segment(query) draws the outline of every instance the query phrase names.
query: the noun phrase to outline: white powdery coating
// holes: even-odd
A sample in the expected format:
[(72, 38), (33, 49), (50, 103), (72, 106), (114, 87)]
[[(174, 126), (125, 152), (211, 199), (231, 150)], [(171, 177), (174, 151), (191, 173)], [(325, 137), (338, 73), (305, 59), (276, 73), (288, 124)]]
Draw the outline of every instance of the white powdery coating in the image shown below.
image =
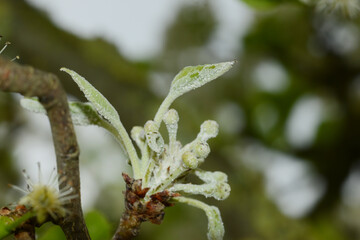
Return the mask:
[(219, 130), (219, 125), (216, 121), (212, 120), (207, 120), (203, 122), (200, 129), (200, 133), (199, 133), (197, 138), (201, 140), (202, 141), (206, 141), (211, 138), (215, 138), (218, 134)]
[(231, 61), (232, 62), (226, 62), (214, 64), (210, 64), (197, 66), (190, 66), (186, 67), (177, 74), (172, 82), (170, 90), (169, 95), (172, 95), (173, 98), (177, 98), (185, 93), (200, 87), (209, 82), (217, 78), (229, 70), (233, 66), (235, 62)]
[(228, 180), (228, 178), (226, 174), (222, 172), (218, 171), (212, 172), (207, 171), (203, 171), (197, 170), (199, 171), (195, 171), (195, 173), (199, 178), (205, 182), (213, 183), (214, 182), (227, 182)]
[(46, 114), (46, 110), (45, 109), (42, 105), (41, 103), (36, 100), (27, 98), (24, 98), (20, 100), (20, 105), (24, 108), (30, 111), (35, 113), (39, 113)]
[(224, 226), (221, 217), (220, 212), (218, 208), (214, 206), (210, 206), (198, 200), (184, 197), (175, 197), (174, 200), (180, 202), (188, 204), (194, 207), (200, 208), (200, 209), (204, 210), (207, 216), (208, 220), (208, 232), (207, 236), (209, 240), (222, 240), (225, 232)]
[(206, 209), (206, 214), (208, 218), (208, 231), (207, 236), (209, 240), (219, 240), (223, 239), (223, 238), (225, 231), (223, 223), (221, 217), (220, 212), (218, 208), (214, 206), (210, 206), (210, 207), (207, 211)]
[(193, 194), (200, 194), (206, 197), (212, 197), (218, 200), (222, 200), (226, 199), (229, 195), (231, 190), (230, 186), (227, 182), (227, 174), (220, 172), (211, 172), (196, 170), (195, 174), (206, 183), (199, 185), (195, 185), (190, 183), (186, 184), (175, 184), (168, 190), (174, 192), (182, 191), (186, 193)]
[(121, 124), (119, 116), (116, 110), (115, 109), (105, 97), (95, 88), (84, 78), (78, 74), (76, 72), (66, 68), (61, 68), (62, 71), (64, 71), (70, 75), (75, 82), (76, 82), (80, 89), (84, 94), (87, 99), (93, 104), (95, 108), (98, 112), (100, 114), (106, 119), (113, 125), (116, 127), (123, 124)]

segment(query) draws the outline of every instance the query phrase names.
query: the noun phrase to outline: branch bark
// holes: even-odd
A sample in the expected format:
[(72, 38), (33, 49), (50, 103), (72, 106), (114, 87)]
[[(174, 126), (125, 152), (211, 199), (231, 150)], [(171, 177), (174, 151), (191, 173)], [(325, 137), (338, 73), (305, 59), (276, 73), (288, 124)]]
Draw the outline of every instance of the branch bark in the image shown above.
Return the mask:
[(112, 240), (130, 240), (134, 238), (139, 234), (140, 230), (140, 226), (142, 222), (149, 221), (154, 224), (161, 224), (164, 217), (164, 211), (166, 207), (173, 206), (169, 201), (173, 196), (178, 196), (178, 194), (172, 194), (167, 191), (159, 192), (151, 195), (149, 200), (146, 202), (144, 198), (149, 189), (150, 188), (142, 188), (142, 179), (134, 179), (123, 173), (122, 175), (126, 184), (125, 201), (125, 210), (120, 220), (118, 228), (113, 236)]
[(90, 239), (83, 215), (81, 205), (80, 183), (79, 164), (79, 150), (73, 125), (71, 119), (66, 94), (62, 87), (58, 78), (53, 74), (40, 71), (28, 66), (23, 66), (0, 57), (0, 90), (19, 93), (27, 97), (37, 97), (46, 110), (50, 122), (56, 156), (58, 173), (60, 174), (60, 177), (66, 177), (66, 181), (62, 184), (72, 186), (74, 190), (74, 194), (78, 194), (78, 198), (73, 199), (70, 203), (65, 206), (71, 214), (62, 219), (58, 222), (68, 239), (72, 240), (79, 239)]

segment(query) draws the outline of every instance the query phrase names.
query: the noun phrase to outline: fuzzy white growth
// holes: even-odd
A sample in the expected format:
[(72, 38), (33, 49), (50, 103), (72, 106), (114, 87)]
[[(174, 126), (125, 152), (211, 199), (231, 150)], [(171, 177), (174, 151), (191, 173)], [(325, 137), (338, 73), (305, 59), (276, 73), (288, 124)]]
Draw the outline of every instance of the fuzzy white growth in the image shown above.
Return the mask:
[(143, 128), (139, 126), (136, 126), (132, 128), (131, 133), (131, 137), (135, 142), (140, 149), (143, 149), (144, 147), (145, 137), (145, 133)]
[(27, 206), (33, 210), (37, 217), (37, 221), (41, 223), (45, 221), (49, 215), (54, 219), (66, 216), (67, 210), (63, 206), (64, 204), (77, 197), (77, 195), (74, 195), (72, 187), (68, 186), (64, 187), (59, 190), (57, 186), (64, 182), (66, 178), (62, 178), (58, 183), (59, 174), (55, 174), (55, 170), (54, 168), (49, 178), (48, 183), (43, 183), (41, 171), (39, 162), (38, 165), (38, 182), (34, 183), (26, 172), (27, 171), (23, 170), (23, 174), (25, 178), (27, 186), (25, 190), (17, 186), (11, 185), (11, 187), (27, 195), (20, 199), (19, 203)]
[(184, 164), (185, 167), (190, 169), (194, 169), (198, 167), (199, 163), (198, 159), (196, 158), (195, 154), (189, 151), (190, 152), (185, 152), (182, 156), (182, 160)]
[[(132, 142), (120, 120), (119, 116), (115, 109), (101, 93), (82, 77), (75, 72), (65, 68), (60, 69), (69, 74), (84, 93), (87, 99), (91, 102), (98, 114), (108, 121), (112, 128), (105, 127), (123, 143), (131, 161), (135, 179), (141, 179), (143, 188), (148, 188), (144, 201), (148, 201), (153, 194), (166, 190), (174, 193), (178, 191), (191, 194), (201, 194), (207, 197), (213, 197), (219, 200), (223, 200), (229, 195), (230, 187), (227, 183), (227, 176), (220, 172), (204, 172), (198, 169), (210, 152), (210, 148), (207, 141), (217, 136), (219, 129), (217, 122), (210, 120), (205, 121), (201, 126), (200, 131), (195, 140), (183, 146), (176, 138), (178, 129), (179, 116), (176, 110), (169, 108), (175, 99), (188, 92), (209, 83), (226, 72), (234, 65), (235, 61), (186, 67), (178, 73), (172, 81), (169, 93), (162, 103), (153, 119), (146, 122), (144, 127), (134, 127), (131, 132), (131, 137), (142, 152), (140, 160)], [(208, 239), (213, 240), (221, 240), (224, 234), (224, 229), (219, 210), (215, 207), (207, 205), (197, 200), (180, 197), (176, 200), (204, 209), (209, 220)], [(185, 184), (179, 184), (183, 176), (193, 172), (205, 183), (201, 185)], [(165, 143), (160, 131), (162, 121), (166, 126), (169, 142)], [(99, 121), (92, 123), (99, 125)]]
[(222, 240), (225, 232), (224, 226), (221, 217), (220, 212), (218, 208), (214, 206), (210, 206), (198, 200), (193, 199), (184, 197), (178, 197), (174, 198), (174, 200), (179, 202), (188, 204), (195, 207), (199, 208), (205, 211), (206, 214), (208, 219), (208, 231), (207, 236), (209, 240)]
[(147, 121), (144, 127), (146, 139), (146, 141), (149, 147), (155, 152), (159, 154), (161, 154), (164, 149), (164, 141), (159, 131), (158, 132), (159, 127), (157, 125), (154, 121), (148, 120), (150, 121)]
[(174, 109), (170, 109), (164, 116), (163, 120), (166, 126), (169, 136), (169, 150), (171, 153), (175, 151), (176, 143), (176, 139), (178, 127), (179, 116), (176, 110)]
[(219, 126), (217, 122), (213, 120), (207, 120), (201, 125), (201, 129), (199, 134), (198, 137), (201, 141), (206, 141), (211, 138), (215, 138), (218, 134), (219, 130)]
[(199, 185), (195, 185), (190, 183), (186, 184), (174, 184), (168, 191), (176, 192), (180, 191), (191, 194), (200, 194), (206, 197), (212, 197), (218, 200), (222, 200), (226, 199), (229, 195), (231, 190), (230, 186), (227, 182), (227, 175), (221, 172), (210, 172), (197, 170), (195, 173), (200, 179), (204, 181), (204, 184)]
[(357, 16), (360, 10), (360, 1), (358, 0), (319, 0), (317, 4), (317, 6), (318, 10), (332, 13), (333, 12), (341, 12), (342, 14), (351, 18), (353, 18)]

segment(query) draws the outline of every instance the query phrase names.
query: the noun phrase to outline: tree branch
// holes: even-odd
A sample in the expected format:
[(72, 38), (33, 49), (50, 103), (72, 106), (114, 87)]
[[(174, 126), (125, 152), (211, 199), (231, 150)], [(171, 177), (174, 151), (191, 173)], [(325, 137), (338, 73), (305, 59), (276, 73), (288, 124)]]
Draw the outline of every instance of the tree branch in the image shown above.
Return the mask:
[(66, 181), (62, 184), (72, 186), (74, 190), (74, 194), (78, 194), (78, 198), (73, 199), (66, 207), (71, 213), (63, 219), (58, 222), (68, 239), (90, 239), (87, 228), (84, 221), (81, 205), (79, 165), (79, 150), (73, 125), (70, 116), (66, 95), (57, 76), (37, 70), (28, 66), (22, 66), (16, 63), (4, 59), (0, 57), (0, 90), (19, 93), (27, 97), (37, 97), (46, 110), (50, 122), (56, 156), (58, 173), (60, 174), (60, 177), (66, 177)]

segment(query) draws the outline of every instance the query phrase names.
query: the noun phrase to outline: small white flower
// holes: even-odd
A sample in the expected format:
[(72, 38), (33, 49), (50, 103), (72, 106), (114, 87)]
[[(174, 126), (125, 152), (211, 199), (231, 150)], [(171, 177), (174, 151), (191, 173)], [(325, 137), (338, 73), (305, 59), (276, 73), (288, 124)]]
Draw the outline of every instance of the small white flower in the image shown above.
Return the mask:
[(66, 180), (63, 177), (58, 184), (59, 175), (55, 173), (55, 168), (52, 172), (47, 183), (42, 183), (42, 176), (39, 162), (38, 164), (38, 182), (34, 183), (26, 172), (27, 171), (23, 170), (23, 174), (27, 183), (27, 187), (24, 189), (17, 186), (11, 185), (11, 187), (21, 192), (27, 194), (19, 200), (19, 204), (25, 205), (34, 211), (37, 217), (37, 221), (40, 223), (44, 222), (49, 215), (54, 219), (65, 216), (67, 211), (63, 205), (72, 199), (76, 198), (78, 196), (73, 194), (73, 190), (71, 186), (67, 186), (59, 190), (58, 186)]
[(358, 0), (319, 0), (317, 4), (317, 6), (318, 10), (332, 13), (333, 12), (341, 12), (342, 14), (351, 18), (353, 18), (358, 15), (358, 14), (360, 10), (360, 1)]

